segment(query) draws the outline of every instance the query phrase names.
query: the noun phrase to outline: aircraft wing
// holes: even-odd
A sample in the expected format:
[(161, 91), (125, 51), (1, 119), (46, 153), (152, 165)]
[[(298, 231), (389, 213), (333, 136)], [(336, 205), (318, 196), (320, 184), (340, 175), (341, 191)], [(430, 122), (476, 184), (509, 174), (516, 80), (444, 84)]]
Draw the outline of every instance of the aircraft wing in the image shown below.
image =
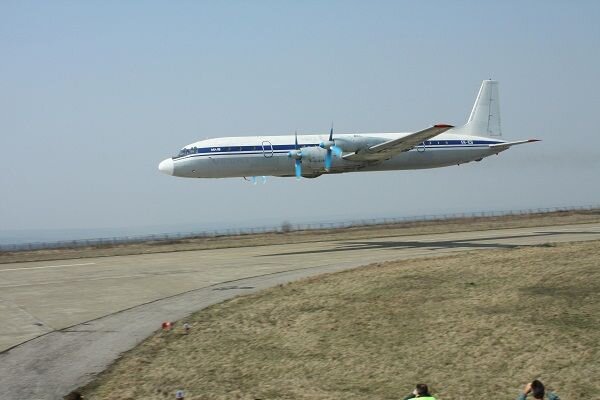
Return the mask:
[(489, 145), (490, 149), (495, 149), (499, 151), (503, 151), (506, 150), (512, 146), (527, 143), (537, 142), (541, 140), (537, 139), (527, 139), (529, 140), (524, 140), (511, 142), (507, 142), (494, 144)]
[(417, 145), (452, 128), (452, 125), (438, 124), (424, 130), (409, 134), (403, 137), (375, 145), (343, 156), (343, 159), (354, 161), (382, 161), (390, 158), (395, 155), (413, 148)]

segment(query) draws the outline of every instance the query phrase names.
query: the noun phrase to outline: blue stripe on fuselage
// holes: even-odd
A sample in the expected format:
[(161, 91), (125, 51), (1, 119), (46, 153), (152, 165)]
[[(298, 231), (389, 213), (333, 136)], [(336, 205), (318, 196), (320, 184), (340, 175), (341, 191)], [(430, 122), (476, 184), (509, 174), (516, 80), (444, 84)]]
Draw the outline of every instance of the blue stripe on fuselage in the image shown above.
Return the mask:
[[(241, 155), (246, 154), (250, 155), (257, 154), (277, 154), (286, 153), (295, 149), (295, 144), (287, 144), (285, 145), (275, 145), (262, 147), (262, 145), (254, 146), (217, 146), (202, 148), (196, 148), (196, 152), (174, 157), (174, 160), (190, 157), (188, 156), (229, 155)], [(467, 148), (486, 147), (491, 144), (503, 143), (499, 141), (492, 141), (476, 140), (472, 141), (466, 140), (433, 140), (425, 142), (425, 147), (430, 149), (457, 148)], [(319, 144), (303, 144), (299, 147), (317, 147)], [(420, 144), (415, 147), (423, 146)]]

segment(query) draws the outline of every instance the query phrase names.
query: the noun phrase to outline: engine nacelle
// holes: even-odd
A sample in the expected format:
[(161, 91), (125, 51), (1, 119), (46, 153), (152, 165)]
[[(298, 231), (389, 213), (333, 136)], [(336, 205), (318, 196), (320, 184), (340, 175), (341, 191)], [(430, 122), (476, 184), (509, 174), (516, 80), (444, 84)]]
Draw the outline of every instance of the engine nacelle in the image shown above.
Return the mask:
[(326, 154), (326, 150), (320, 147), (313, 146), (315, 147), (304, 147), (299, 150), (301, 154), (301, 159), (304, 165), (309, 165), (312, 169), (312, 164), (318, 164), (320, 169), (322, 168)]
[(359, 150), (368, 148), (372, 146), (381, 142), (381, 139), (356, 135), (357, 136), (349, 137), (337, 138), (332, 141), (334, 143), (328, 142), (330, 141), (321, 143), (325, 146), (330, 146), (334, 144), (341, 149), (342, 149), (343, 153), (356, 152)]

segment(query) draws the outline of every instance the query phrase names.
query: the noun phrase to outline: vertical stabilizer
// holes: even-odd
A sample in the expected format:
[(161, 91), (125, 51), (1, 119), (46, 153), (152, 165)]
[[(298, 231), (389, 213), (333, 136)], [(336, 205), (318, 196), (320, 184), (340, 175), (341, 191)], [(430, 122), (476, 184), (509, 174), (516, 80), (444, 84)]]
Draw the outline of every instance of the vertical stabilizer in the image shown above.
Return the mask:
[(498, 137), (502, 136), (501, 129), (500, 111), (499, 100), (498, 81), (490, 80), (483, 81), (474, 105), (466, 125), (454, 129), (452, 133), (458, 133), (468, 135), (490, 137)]

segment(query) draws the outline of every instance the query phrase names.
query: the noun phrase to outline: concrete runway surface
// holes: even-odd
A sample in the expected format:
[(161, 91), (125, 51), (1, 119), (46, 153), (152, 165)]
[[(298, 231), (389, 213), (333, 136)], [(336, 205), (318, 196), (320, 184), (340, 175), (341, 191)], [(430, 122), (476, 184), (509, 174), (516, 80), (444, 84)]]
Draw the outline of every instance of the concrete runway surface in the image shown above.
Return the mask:
[(550, 243), (600, 239), (600, 224), (584, 224), (406, 236), (279, 245), (79, 259), (75, 260), (5, 264), (0, 265), (0, 392), (0, 399), (58, 399), (89, 381), (108, 366), (123, 352), (129, 350), (160, 327), (161, 322), (180, 320), (193, 312), (232, 297), (310, 276), (347, 269), (375, 262), (445, 255), (453, 252), (480, 249), (509, 248)]

